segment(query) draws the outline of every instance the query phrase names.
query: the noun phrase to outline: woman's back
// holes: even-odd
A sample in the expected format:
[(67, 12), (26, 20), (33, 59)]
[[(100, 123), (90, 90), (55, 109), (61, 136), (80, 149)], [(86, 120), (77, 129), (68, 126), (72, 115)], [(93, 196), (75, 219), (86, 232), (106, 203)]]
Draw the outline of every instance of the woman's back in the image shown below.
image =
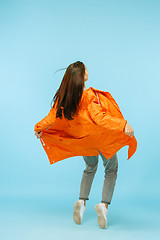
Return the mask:
[(128, 155), (128, 159), (133, 155), (136, 150), (137, 144), (135, 137), (131, 138), (125, 134), (124, 129), (127, 120), (125, 120), (118, 106), (118, 105), (109, 92), (105, 92), (91, 87), (83, 91), (83, 92), (80, 104), (80, 108), (78, 113), (73, 120), (67, 120), (63, 115), (63, 110), (62, 113), (62, 118), (56, 118), (56, 108), (52, 108), (47, 116), (35, 125), (34, 131), (43, 131), (43, 133), (40, 140), (49, 158), (51, 164), (69, 157), (76, 156), (84, 155), (90, 156), (99, 154), (98, 149), (104, 154), (107, 159), (111, 157), (121, 148), (126, 145), (129, 145)]

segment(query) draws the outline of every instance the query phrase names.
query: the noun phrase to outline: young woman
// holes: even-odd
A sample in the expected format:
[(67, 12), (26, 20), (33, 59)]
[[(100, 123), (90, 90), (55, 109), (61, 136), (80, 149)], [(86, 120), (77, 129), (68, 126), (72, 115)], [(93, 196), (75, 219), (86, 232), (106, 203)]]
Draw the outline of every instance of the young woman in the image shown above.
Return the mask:
[(116, 102), (109, 92), (105, 92), (91, 87), (87, 89), (85, 83), (88, 79), (88, 72), (84, 63), (78, 61), (69, 65), (64, 75), (62, 82), (53, 99), (54, 102), (49, 113), (46, 117), (36, 124), (34, 128), (35, 134), (41, 141), (41, 143), (48, 157), (51, 164), (73, 156), (83, 156), (86, 166), (85, 171), (84, 169), (80, 187), (79, 199), (74, 205), (73, 218), (76, 224), (81, 224), (86, 205), (86, 200), (89, 200), (89, 195), (92, 183), (97, 169), (98, 157), (100, 155), (103, 161), (105, 173), (101, 202), (95, 205), (95, 209), (98, 217), (98, 225), (102, 228), (107, 228), (107, 220), (108, 206), (111, 202), (117, 176), (118, 164), (117, 151), (125, 145), (129, 145), (128, 155), (128, 159), (135, 153), (137, 146), (137, 142), (134, 136), (134, 131), (124, 118)]

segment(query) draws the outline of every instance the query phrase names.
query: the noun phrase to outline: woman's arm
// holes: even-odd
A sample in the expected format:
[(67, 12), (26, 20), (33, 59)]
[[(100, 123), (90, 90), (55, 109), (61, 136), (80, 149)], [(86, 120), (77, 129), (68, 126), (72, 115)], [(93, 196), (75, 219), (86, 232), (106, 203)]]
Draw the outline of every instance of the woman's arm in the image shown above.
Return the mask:
[[(113, 109), (112, 105), (113, 107), (112, 103), (108, 106), (109, 103), (109, 101), (107, 105), (105, 102), (101, 102), (101, 101), (98, 96), (96, 97), (91, 101), (88, 106), (88, 111), (91, 118), (94, 123), (104, 128), (105, 129), (111, 130), (115, 130), (120, 132), (124, 132), (126, 124), (127, 124), (127, 120), (125, 120), (119, 108), (117, 102), (116, 105), (116, 109), (118, 109), (117, 116), (116, 116), (115, 112), (116, 114), (115, 106)], [(112, 110), (115, 116), (111, 116), (112, 112)], [(107, 107), (109, 107), (110, 111), (108, 111)], [(113, 103), (113, 99), (112, 97), (112, 101)], [(102, 106), (103, 103), (103, 108)], [(115, 102), (114, 103), (115, 105)]]
[(45, 117), (34, 126), (34, 131), (40, 132), (41, 131), (49, 127), (54, 123), (56, 115), (56, 109), (52, 107), (47, 116)]

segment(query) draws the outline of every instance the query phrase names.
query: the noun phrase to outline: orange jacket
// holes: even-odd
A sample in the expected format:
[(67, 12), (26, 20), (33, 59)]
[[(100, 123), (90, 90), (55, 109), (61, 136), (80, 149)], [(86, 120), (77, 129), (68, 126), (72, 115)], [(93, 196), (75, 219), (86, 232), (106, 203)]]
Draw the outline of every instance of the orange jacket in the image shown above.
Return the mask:
[(67, 158), (75, 156), (88, 156), (99, 155), (98, 148), (102, 154), (109, 160), (115, 153), (123, 147), (127, 145), (129, 146), (128, 151), (128, 160), (135, 152), (137, 148), (137, 142), (135, 136), (131, 137), (124, 132), (124, 128), (127, 121), (123, 116), (118, 105), (109, 92), (105, 92), (91, 87), (83, 91), (81, 101), (82, 107), (79, 111), (77, 116), (72, 120), (65, 119), (62, 110), (62, 119), (56, 117), (56, 109), (52, 107), (48, 115), (35, 125), (34, 130), (38, 132), (43, 130), (40, 140), (43, 147), (48, 157), (50, 164), (54, 163)]

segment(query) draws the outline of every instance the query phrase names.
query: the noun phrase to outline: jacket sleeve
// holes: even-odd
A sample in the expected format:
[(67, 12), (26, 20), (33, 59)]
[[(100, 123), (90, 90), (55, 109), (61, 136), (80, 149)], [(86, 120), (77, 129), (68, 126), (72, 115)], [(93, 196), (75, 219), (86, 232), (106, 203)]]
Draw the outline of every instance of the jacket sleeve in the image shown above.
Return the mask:
[[(118, 131), (119, 132), (124, 132), (124, 129), (127, 122), (128, 121), (123, 118), (125, 117), (116, 117), (111, 116), (111, 112), (107, 111), (107, 109), (102, 108), (98, 97), (98, 101), (95, 97), (95, 99), (92, 99), (88, 106), (88, 112), (90, 116), (90, 117), (94, 123), (95, 124), (100, 126), (105, 129)], [(115, 115), (115, 111), (114, 109), (114, 113)], [(119, 116), (118, 113), (117, 115)]]
[(54, 123), (56, 116), (56, 109), (52, 107), (47, 116), (45, 117), (34, 126), (34, 131), (40, 132), (41, 131), (47, 128), (49, 128), (53, 123), (54, 125)]

